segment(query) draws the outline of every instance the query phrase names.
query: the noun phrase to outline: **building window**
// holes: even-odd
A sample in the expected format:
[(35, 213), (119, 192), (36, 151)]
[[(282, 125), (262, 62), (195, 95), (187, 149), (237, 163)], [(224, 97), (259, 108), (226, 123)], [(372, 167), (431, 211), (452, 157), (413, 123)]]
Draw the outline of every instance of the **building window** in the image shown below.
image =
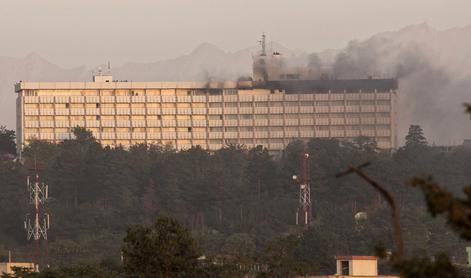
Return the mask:
[(209, 103), (209, 107), (212, 108), (220, 108), (222, 107), (222, 103), (216, 102), (211, 102), (213, 103)]
[(344, 101), (340, 100), (336, 100), (338, 101), (331, 101), (330, 105), (333, 106), (342, 106), (344, 105)]
[(100, 103), (96, 103), (96, 108), (100, 108)]
[(225, 89), (224, 92), (226, 95), (237, 95), (238, 91), (237, 89)]
[(377, 103), (379, 105), (389, 105), (390, 103), (390, 101), (388, 100), (377, 100), (376, 104)]
[(360, 103), (359, 101), (355, 100), (347, 100), (346, 103), (346, 105), (351, 105), (349, 106), (354, 105), (359, 105)]
[(347, 261), (341, 261), (341, 275), (349, 275), (350, 271), (349, 273), (349, 262)]
[(268, 102), (255, 102), (255, 106), (258, 107), (268, 107)]
[(100, 120), (100, 115), (96, 115), (96, 119), (97, 121)]
[(187, 130), (188, 128), (188, 132), (192, 132), (192, 127), (188, 127)]
[(236, 108), (237, 107), (237, 103), (235, 102), (227, 102), (223, 104), (225, 105), (223, 106), (228, 107), (232, 107)]
[(70, 104), (69, 103), (65, 103), (65, 108), (70, 108)]

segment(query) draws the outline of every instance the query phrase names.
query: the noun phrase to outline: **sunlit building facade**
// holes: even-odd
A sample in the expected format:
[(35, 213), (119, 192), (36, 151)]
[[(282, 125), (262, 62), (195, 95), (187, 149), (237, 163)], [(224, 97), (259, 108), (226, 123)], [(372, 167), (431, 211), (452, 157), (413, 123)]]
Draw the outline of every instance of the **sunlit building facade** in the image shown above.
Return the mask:
[(88, 128), (102, 145), (129, 147), (135, 144), (169, 144), (180, 150), (198, 145), (209, 150), (216, 150), (231, 144), (238, 144), (250, 147), (261, 145), (272, 151), (282, 150), (291, 141), (296, 139), (329, 138), (352, 139), (359, 136), (367, 136), (376, 139), (379, 148), (386, 149), (396, 148), (396, 111), (397, 81), (393, 79), (337, 80), (297, 80), (269, 81), (257, 85), (251, 81), (212, 83), (174, 82), (131, 82), (113, 81), (111, 76), (99, 75), (91, 82), (21, 82), (15, 85), (17, 96), (17, 142), (20, 150), (33, 139), (57, 142), (72, 138), (71, 128), (78, 126)]

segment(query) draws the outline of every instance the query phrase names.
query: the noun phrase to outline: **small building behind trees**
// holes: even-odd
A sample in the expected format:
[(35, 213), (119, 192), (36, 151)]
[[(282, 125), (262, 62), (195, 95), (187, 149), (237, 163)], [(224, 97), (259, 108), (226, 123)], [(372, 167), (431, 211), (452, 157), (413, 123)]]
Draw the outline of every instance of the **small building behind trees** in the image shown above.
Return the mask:
[(341, 277), (346, 278), (350, 277), (379, 278), (399, 278), (399, 276), (383, 275), (378, 275), (378, 257), (374, 256), (336, 256), (336, 273), (332, 275), (318, 276), (313, 276), (310, 278), (328, 278)]

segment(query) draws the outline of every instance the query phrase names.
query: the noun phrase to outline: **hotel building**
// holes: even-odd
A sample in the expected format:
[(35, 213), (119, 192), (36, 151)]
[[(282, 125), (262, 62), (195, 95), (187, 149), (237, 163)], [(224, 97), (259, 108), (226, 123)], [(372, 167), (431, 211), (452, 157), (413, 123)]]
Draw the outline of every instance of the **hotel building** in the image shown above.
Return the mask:
[(113, 82), (110, 76), (95, 76), (94, 82), (19, 82), (15, 87), (17, 94), (17, 143), (20, 148), (28, 144), (32, 138), (57, 142), (72, 138), (71, 128), (78, 126), (88, 128), (102, 145), (127, 147), (136, 144), (171, 144), (178, 149), (187, 149), (196, 144), (213, 151), (229, 144), (242, 144), (248, 147), (262, 145), (273, 151), (281, 150), (293, 139), (332, 138), (351, 139), (358, 136), (375, 137), (379, 148), (387, 149), (396, 147), (396, 81), (388, 79), (288, 81), (270, 81), (262, 87), (254, 86), (251, 81), (218, 83), (166, 82)]
[(267, 56), (264, 51), (254, 61), (254, 81), (222, 82), (136, 82), (114, 81), (110, 75), (95, 75), (92, 82), (21, 82), (14, 85), (17, 96), (17, 143), (19, 151), (33, 139), (46, 140), (57, 143), (73, 137), (71, 129), (78, 126), (88, 128), (102, 145), (129, 147), (135, 144), (171, 144), (178, 150), (197, 145), (209, 150), (216, 150), (233, 143), (251, 147), (262, 145), (272, 151), (282, 150), (291, 141), (296, 139), (327, 138), (352, 139), (359, 136), (367, 136), (376, 139), (379, 148), (386, 149), (396, 148), (396, 113), (397, 79), (378, 79), (336, 80), (326, 79), (308, 80), (294, 74), (283, 74), (277, 67), (278, 53)]

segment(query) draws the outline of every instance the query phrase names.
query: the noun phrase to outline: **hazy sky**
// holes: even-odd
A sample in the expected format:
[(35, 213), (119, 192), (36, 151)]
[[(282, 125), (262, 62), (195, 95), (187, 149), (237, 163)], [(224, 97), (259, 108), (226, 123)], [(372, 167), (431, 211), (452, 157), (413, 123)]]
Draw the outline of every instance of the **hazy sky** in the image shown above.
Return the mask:
[(115, 66), (129, 61), (149, 62), (185, 54), (202, 42), (210, 42), (230, 52), (255, 44), (261, 32), (265, 31), (271, 39), (291, 48), (312, 51), (343, 47), (351, 39), (362, 39), (378, 32), (397, 29), (407, 25), (425, 22), (439, 29), (471, 24), (471, 0), (465, 0), (333, 0), (250, 0), (155, 0), (151, 1), (137, 0), (0, 0), (0, 56), (10, 56), (21, 57), (34, 51), (60, 66), (94, 65), (110, 60)]

